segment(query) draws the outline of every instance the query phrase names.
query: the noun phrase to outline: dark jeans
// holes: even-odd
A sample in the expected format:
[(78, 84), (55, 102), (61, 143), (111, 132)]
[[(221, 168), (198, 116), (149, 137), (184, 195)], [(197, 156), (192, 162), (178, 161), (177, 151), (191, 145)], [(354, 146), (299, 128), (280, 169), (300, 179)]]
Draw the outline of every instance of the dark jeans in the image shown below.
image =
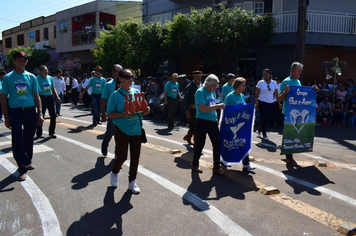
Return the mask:
[[(54, 102), (54, 98), (51, 96), (40, 96), (42, 105), (43, 116), (44, 116), (44, 112), (47, 108), (48, 109), (50, 117), (49, 135), (51, 135), (55, 134), (56, 120), (55, 106)], [(39, 125), (37, 128), (36, 134), (37, 136), (41, 136), (43, 132), (43, 125)]]
[(176, 99), (169, 97), (167, 97), (167, 101), (169, 116), (169, 120), (168, 125), (169, 125), (173, 126), (174, 124), (174, 119), (177, 112), (178, 106), (178, 101), (177, 97)]
[(78, 90), (77, 89), (73, 89), (71, 90), (72, 98), (74, 105), (77, 105), (78, 97)]
[(260, 127), (258, 128), (258, 132), (262, 132), (263, 136), (265, 137), (267, 136), (266, 131), (267, 125), (269, 124), (273, 111), (273, 103), (268, 103), (258, 100), (258, 106), (260, 117)]
[(61, 102), (60, 104), (59, 102), (57, 99), (53, 99), (55, 100), (56, 110), (56, 114), (60, 114), (61, 103), (64, 101), (63, 100), (63, 94), (62, 93), (57, 95), (59, 96)]
[(85, 107), (89, 107), (91, 103), (91, 97), (88, 93), (87, 91), (86, 91), (83, 96), (83, 102)]
[[(107, 120), (107, 124), (106, 131), (104, 135), (104, 137), (102, 143), (102, 147), (106, 147), (106, 149), (109, 145), (109, 141), (110, 142), (112, 137), (115, 133), (115, 128), (113, 123), (113, 119), (108, 118)], [(116, 149), (115, 152), (116, 154)]]
[(128, 151), (128, 146), (130, 143), (130, 157), (129, 178), (129, 182), (130, 182), (135, 179), (136, 179), (139, 160), (141, 148), (141, 136), (130, 136), (121, 131), (116, 125), (115, 127), (115, 133), (116, 153), (116, 157), (113, 165), (112, 172), (116, 174), (119, 173), (120, 170), (123, 164), (127, 159)]
[(217, 121), (215, 121), (215, 122), (198, 118), (196, 120), (196, 139), (194, 155), (192, 165), (195, 166), (199, 166), (199, 161), (201, 154), (202, 151), (204, 147), (206, 138), (207, 133), (212, 143), (213, 149), (213, 161), (214, 169), (220, 169), (220, 135)]
[(9, 108), (8, 113), (10, 121), (11, 130), (12, 138), (12, 149), (14, 158), (16, 161), (18, 166), (18, 170), (20, 174), (26, 173), (28, 170), (28, 166), (31, 164), (33, 155), (33, 144), (35, 132), (37, 127), (38, 117), (36, 113), (35, 107), (31, 107), (24, 110), (13, 108), (15, 109)]
[(196, 133), (196, 110), (195, 108), (191, 108), (189, 109), (191, 116), (191, 118), (189, 120), (189, 129), (194, 136)]
[(93, 122), (99, 122), (100, 120), (101, 104), (101, 94), (92, 94), (92, 108), (93, 118)]

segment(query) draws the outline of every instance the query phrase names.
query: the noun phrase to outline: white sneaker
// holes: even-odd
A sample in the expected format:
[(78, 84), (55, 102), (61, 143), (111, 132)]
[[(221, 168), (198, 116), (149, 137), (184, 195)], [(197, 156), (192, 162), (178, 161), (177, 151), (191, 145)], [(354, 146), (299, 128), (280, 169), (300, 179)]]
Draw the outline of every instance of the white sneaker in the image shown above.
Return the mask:
[(267, 136), (262, 139), (266, 140), (269, 140), (269, 138)]
[(250, 170), (248, 171), (252, 170), (255, 170), (255, 167), (254, 167), (249, 164), (247, 165), (243, 165), (243, 170)]
[(260, 134), (257, 130), (257, 136), (258, 138), (262, 138), (261, 133)]
[(231, 167), (231, 164), (229, 162), (225, 161), (221, 158), (220, 160), (221, 164), (225, 166), (226, 167)]
[(140, 189), (139, 188), (136, 184), (136, 180), (132, 180), (134, 181), (129, 182), (128, 187), (128, 189), (132, 191), (132, 193), (136, 194), (140, 193)]
[(118, 174), (114, 174), (116, 173), (111, 172), (111, 175), (110, 182), (113, 187), (117, 187), (118, 185)]

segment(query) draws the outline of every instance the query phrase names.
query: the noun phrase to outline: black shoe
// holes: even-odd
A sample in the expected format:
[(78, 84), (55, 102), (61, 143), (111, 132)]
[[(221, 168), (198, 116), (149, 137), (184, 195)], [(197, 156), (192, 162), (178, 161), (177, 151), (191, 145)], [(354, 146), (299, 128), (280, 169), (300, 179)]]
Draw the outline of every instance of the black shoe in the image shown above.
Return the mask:
[(37, 135), (36, 138), (44, 138), (44, 136), (42, 135)]
[(56, 139), (58, 137), (54, 134), (48, 136), (51, 138)]
[(100, 121), (95, 122), (100, 125), (103, 123)]
[(26, 179), (26, 173), (22, 174), (20, 173), (17, 179), (19, 181), (25, 181)]
[(28, 170), (34, 170), (35, 168), (35, 166), (31, 163), (28, 168)]

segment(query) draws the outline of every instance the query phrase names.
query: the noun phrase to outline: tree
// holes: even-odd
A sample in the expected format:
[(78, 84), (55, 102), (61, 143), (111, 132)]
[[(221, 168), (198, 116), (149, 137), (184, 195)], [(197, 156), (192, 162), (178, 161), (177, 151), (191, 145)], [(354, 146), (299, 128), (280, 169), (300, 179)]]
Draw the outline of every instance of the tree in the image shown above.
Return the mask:
[(223, 6), (221, 12), (214, 11), (209, 7), (201, 11), (191, 10), (190, 14), (178, 14), (173, 17), (173, 21), (168, 26), (168, 30), (169, 34), (166, 41), (167, 45), (170, 49), (170, 56), (174, 58), (178, 56), (187, 55), (198, 55), (202, 60), (204, 64), (208, 66), (211, 72), (220, 73), (225, 70), (230, 61), (234, 61), (239, 57), (243, 57), (247, 48), (253, 46), (269, 44), (273, 36), (275, 23), (272, 15), (257, 16), (253, 16), (251, 12), (247, 12), (238, 8), (226, 9)]
[(167, 51), (164, 42), (166, 35), (166, 31), (165, 26), (163, 26), (159, 23), (149, 23), (144, 25), (131, 19), (129, 21), (123, 22), (118, 21), (116, 26), (111, 26), (111, 30), (107, 31), (104, 30), (96, 41), (98, 48), (96, 49), (92, 49), (93, 55), (97, 58), (96, 62), (103, 67), (104, 71), (110, 71), (113, 64), (118, 63), (133, 70), (141, 70), (142, 74), (146, 75), (155, 75), (159, 66), (167, 59)]
[(51, 57), (49, 53), (43, 50), (33, 49), (32, 50), (29, 46), (28, 48), (19, 47), (14, 49), (10, 50), (8, 57), (7, 57), (9, 62), (9, 66), (13, 67), (14, 66), (13, 61), (13, 54), (16, 52), (21, 51), (25, 52), (28, 58), (28, 62), (26, 66), (26, 70), (33, 72), (35, 68), (37, 68), (49, 62)]

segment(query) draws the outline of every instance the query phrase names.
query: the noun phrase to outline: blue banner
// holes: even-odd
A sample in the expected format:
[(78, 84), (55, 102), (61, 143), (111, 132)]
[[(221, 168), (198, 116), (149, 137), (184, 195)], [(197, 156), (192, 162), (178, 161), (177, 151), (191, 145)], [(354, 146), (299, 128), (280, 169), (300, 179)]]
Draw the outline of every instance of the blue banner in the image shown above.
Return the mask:
[(221, 115), (220, 126), (221, 150), (221, 156), (223, 160), (232, 163), (238, 163), (242, 161), (249, 153), (251, 149), (254, 115), (254, 103), (249, 103), (251, 104), (232, 106), (226, 106)]
[(290, 90), (287, 95), (287, 97), (284, 101), (286, 105), (282, 145), (281, 148), (281, 154), (287, 154), (307, 152), (313, 152), (313, 146), (315, 130), (316, 99), (316, 92), (313, 87), (295, 86), (290, 86)]

